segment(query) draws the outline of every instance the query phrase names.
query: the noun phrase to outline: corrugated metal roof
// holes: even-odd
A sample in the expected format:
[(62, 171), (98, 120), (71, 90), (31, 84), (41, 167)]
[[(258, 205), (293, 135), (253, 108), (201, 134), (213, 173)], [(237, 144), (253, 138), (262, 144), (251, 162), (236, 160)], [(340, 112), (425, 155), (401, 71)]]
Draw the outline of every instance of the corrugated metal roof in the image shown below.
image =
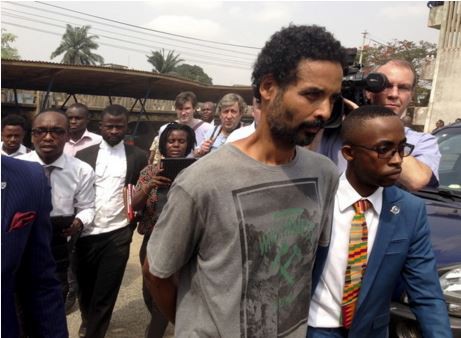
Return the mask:
[(251, 86), (227, 86), (207, 85), (174, 76), (130, 69), (122, 69), (99, 66), (75, 65), (38, 61), (12, 60), (1, 59), (1, 83), (3, 88), (47, 91), (49, 87), (51, 92), (62, 92), (74, 94), (81, 94), (141, 98), (145, 97), (155, 99), (174, 100), (177, 94), (183, 91), (192, 91), (197, 95), (199, 102), (212, 101), (217, 102), (224, 95), (231, 92), (241, 95), (247, 103), (251, 104), (253, 95)]

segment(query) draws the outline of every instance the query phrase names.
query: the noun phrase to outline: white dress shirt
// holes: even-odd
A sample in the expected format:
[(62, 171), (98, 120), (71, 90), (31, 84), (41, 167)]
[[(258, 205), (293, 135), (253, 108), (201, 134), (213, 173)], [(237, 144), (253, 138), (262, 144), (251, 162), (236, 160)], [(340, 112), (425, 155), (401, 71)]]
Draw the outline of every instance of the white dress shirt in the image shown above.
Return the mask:
[(55, 161), (47, 165), (40, 158), (35, 150), (26, 154), (19, 156), (18, 159), (36, 162), (45, 167), (50, 166), (54, 167), (50, 175), (50, 182), (53, 208), (49, 216), (71, 216), (76, 212), (75, 217), (81, 220), (85, 228), (92, 222), (95, 214), (95, 191), (94, 187), (95, 179), (95, 175), (93, 170), (90, 165), (76, 158), (63, 154)]
[(30, 153), (30, 149), (29, 151), (28, 148), (21, 144), (16, 152), (10, 154), (6, 153), (3, 149), (3, 142), (0, 142), (0, 144), (1, 154), (6, 156), (13, 157), (17, 157), (24, 154), (28, 153), (28, 150)]
[(237, 141), (237, 140), (245, 138), (254, 133), (256, 129), (256, 125), (254, 121), (251, 124), (243, 127), (241, 127), (233, 131), (227, 138), (226, 143)]
[(123, 190), (125, 183), (127, 168), (127, 163), (125, 149), (123, 141), (114, 146), (110, 146), (104, 139), (100, 144), (95, 168), (96, 182), (96, 200), (95, 204), (96, 208), (96, 213), (93, 224), (83, 230), (82, 237), (110, 232), (121, 228), (127, 226), (129, 222), (126, 216), (123, 195)]
[[(354, 214), (353, 204), (357, 201), (364, 198), (358, 194), (348, 181), (344, 172), (340, 178), (337, 192), (335, 197), (333, 225), (329, 250), (324, 269), (322, 273), (318, 284), (311, 299), (308, 322), (309, 326), (327, 328), (335, 328), (343, 326), (340, 321), (341, 315), (341, 307), (348, 256), (348, 250), (351, 224)], [(380, 212), (382, 207), (383, 199), (383, 188), (379, 187), (373, 194), (365, 198), (371, 202), (372, 206), (365, 213), (368, 230), (368, 257), (370, 256), (378, 228)]]
[(64, 153), (71, 156), (75, 156), (75, 155), (78, 151), (86, 148), (93, 145), (98, 144), (102, 141), (102, 136), (99, 135), (94, 133), (90, 132), (86, 129), (84, 133), (80, 139), (76, 141), (71, 140), (70, 138), (66, 143), (64, 149)]

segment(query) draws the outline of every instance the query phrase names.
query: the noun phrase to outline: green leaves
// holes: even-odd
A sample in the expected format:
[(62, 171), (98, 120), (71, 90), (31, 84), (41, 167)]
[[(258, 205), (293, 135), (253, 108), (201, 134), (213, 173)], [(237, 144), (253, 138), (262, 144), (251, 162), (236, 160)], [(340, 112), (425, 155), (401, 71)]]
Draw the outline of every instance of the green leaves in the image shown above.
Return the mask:
[(174, 51), (169, 51), (165, 58), (165, 50), (163, 49), (160, 51), (152, 51), (150, 56), (147, 56), (147, 61), (152, 64), (154, 68), (153, 71), (164, 74), (172, 73), (179, 64), (185, 60), (181, 59), (179, 54), (174, 55)]
[(61, 62), (69, 64), (94, 65), (105, 63), (102, 56), (93, 53), (92, 50), (98, 49), (99, 45), (94, 40), (100, 38), (96, 35), (88, 35), (91, 26), (87, 25), (80, 27), (73, 27), (67, 23), (65, 33), (64, 33), (60, 44), (54, 52), (50, 56), (52, 59), (62, 54), (64, 54)]

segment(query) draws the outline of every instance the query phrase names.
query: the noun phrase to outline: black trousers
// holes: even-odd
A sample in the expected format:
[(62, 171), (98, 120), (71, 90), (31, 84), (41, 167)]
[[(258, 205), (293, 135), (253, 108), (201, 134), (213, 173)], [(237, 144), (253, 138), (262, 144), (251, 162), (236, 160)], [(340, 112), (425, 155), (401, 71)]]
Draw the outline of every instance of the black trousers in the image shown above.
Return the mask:
[(82, 325), (86, 326), (86, 338), (103, 338), (108, 328), (123, 277), (127, 262), (129, 257), (130, 245), (132, 237), (132, 230), (128, 225), (126, 227), (107, 233), (82, 237), (78, 240), (76, 245), (77, 261), (77, 279), (79, 286), (79, 302), (82, 318)]

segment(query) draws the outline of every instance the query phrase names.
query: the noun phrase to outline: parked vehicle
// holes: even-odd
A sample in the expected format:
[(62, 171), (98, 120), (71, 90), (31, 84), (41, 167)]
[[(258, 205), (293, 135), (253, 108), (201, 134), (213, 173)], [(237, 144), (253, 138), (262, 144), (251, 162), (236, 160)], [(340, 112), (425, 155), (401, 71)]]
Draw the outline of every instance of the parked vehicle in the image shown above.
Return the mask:
[[(461, 338), (461, 123), (456, 123), (439, 129), (433, 133), (438, 139), (439, 148), (442, 155), (439, 171), (440, 184), (438, 189), (424, 189), (413, 194), (425, 200), (427, 209), (428, 219), (431, 226), (431, 235), (433, 247), (437, 261), (442, 289), (446, 300), (452, 330), (454, 338)], [(408, 305), (408, 299), (404, 293), (400, 302), (393, 302), (391, 308), (391, 319), (390, 336), (402, 338), (417, 338), (422, 336), (415, 318)]]

